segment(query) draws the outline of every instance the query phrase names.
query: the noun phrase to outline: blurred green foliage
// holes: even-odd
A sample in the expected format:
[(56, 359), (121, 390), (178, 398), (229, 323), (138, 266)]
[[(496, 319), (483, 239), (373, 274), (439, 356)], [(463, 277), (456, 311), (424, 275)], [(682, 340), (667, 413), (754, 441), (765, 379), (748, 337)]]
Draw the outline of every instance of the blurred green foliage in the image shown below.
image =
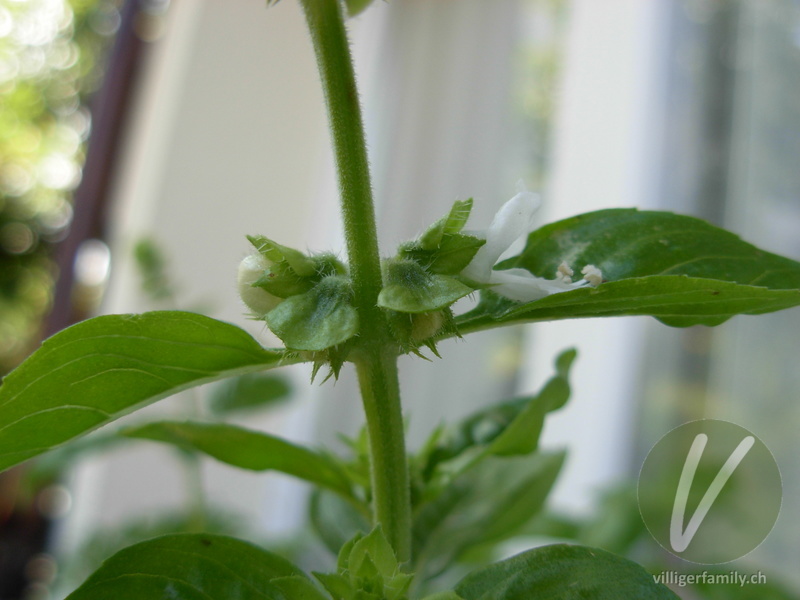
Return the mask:
[(50, 256), (53, 243), (65, 238), (72, 216), (70, 197), (80, 180), (85, 144), (91, 124), (86, 102), (102, 79), (101, 61), (120, 21), (117, 3), (107, 0), (0, 0), (0, 374), (8, 371), (24, 356), (36, 340), (40, 324), (51, 302), (51, 289), (55, 274)]

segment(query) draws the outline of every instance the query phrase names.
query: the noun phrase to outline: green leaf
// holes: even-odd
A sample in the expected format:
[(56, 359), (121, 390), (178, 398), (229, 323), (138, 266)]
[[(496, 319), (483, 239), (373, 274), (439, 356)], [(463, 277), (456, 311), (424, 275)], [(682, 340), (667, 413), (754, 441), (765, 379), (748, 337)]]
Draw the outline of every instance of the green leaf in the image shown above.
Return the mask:
[(311, 495), (309, 506), (309, 515), (311, 524), (314, 530), (329, 551), (334, 555), (338, 554), (348, 540), (358, 531), (368, 531), (371, 526), (367, 516), (359, 512), (353, 505), (339, 496), (318, 488)]
[(367, 8), (374, 0), (345, 0), (347, 8), (347, 12), (349, 17), (355, 17)]
[(430, 480), (438, 466), (465, 454), (464, 459), (446, 469), (459, 474), (490, 455), (508, 456), (529, 454), (536, 450), (546, 414), (563, 407), (570, 395), (569, 372), (577, 353), (573, 348), (561, 353), (556, 359), (556, 374), (546, 382), (538, 394), (513, 400), (496, 405), (470, 416), (460, 424), (453, 435), (434, 445), (423, 468), (423, 477)]
[(540, 513), (563, 465), (565, 454), (561, 452), (513, 458), (491, 457), (484, 460), (474, 468), (455, 479), (440, 495), (417, 510), (414, 519), (414, 531), (415, 556), (419, 562), (416, 568), (425, 576), (442, 572), (468, 551), (490, 548), (505, 540), (518, 535), (524, 526)]
[(429, 251), (433, 251), (439, 248), (446, 234), (456, 234), (460, 233), (467, 221), (472, 209), (473, 201), (471, 198), (464, 201), (455, 201), (448, 215), (438, 220), (432, 225), (422, 234), (417, 242), (418, 247), (423, 250)]
[(135, 244), (133, 252), (135, 262), (141, 277), (143, 291), (153, 300), (163, 300), (174, 296), (174, 291), (167, 272), (167, 261), (161, 248), (154, 240), (147, 238), (142, 238)]
[(444, 234), (459, 234), (467, 222), (471, 212), (473, 204), (473, 198), (462, 201), (456, 201), (451, 208), (451, 210), (446, 219), (443, 230)]
[(737, 314), (761, 314), (800, 305), (800, 263), (759, 249), (736, 236), (699, 219), (663, 212), (612, 209), (585, 214), (548, 225), (530, 234), (525, 248), (521, 254), (498, 265), (499, 269), (522, 267), (537, 276), (553, 278), (560, 262), (567, 262), (576, 272), (589, 263), (601, 269), (605, 283), (596, 288), (585, 288), (551, 295), (530, 303), (518, 304), (487, 291), (481, 292), (481, 302), (476, 309), (458, 318), (457, 322), (462, 333), (505, 324), (567, 318), (636, 315), (651, 315), (671, 326), (716, 325)]
[(742, 240), (736, 235), (697, 218), (665, 212), (630, 209), (610, 209), (580, 215), (545, 226), (530, 234), (525, 248), (519, 256), (504, 263), (503, 268), (514, 266), (525, 268), (538, 275), (549, 276), (548, 268), (555, 269), (562, 260), (573, 266), (593, 264), (602, 270), (604, 278), (611, 281), (653, 275), (677, 275), (726, 281), (775, 289), (800, 289), (800, 263), (762, 250)]
[(369, 534), (358, 539), (353, 545), (347, 560), (347, 568), (353, 573), (358, 576), (361, 567), (365, 560), (369, 557), (380, 575), (387, 578), (395, 574), (399, 566), (394, 552), (379, 526), (372, 530)]
[(277, 578), (270, 581), (271, 585), (280, 590), (288, 600), (330, 600), (330, 597), (321, 591), (305, 576), (294, 575), (290, 577)]
[(260, 235), (256, 236), (247, 236), (247, 238), (260, 254), (269, 260), (275, 263), (280, 263), (285, 261), (294, 272), (301, 277), (308, 277), (313, 276), (316, 272), (314, 261), (309, 257), (297, 250), (279, 244), (263, 236)]
[(310, 277), (300, 277), (285, 261), (269, 265), (263, 272), (258, 279), (252, 283), (252, 287), (259, 288), (279, 298), (286, 298), (305, 293), (314, 287), (314, 280)]
[(585, 545), (599, 547), (618, 554), (625, 555), (629, 554), (633, 545), (646, 533), (646, 527), (641, 517), (638, 500), (638, 496), (635, 484), (626, 484), (611, 488), (603, 492), (594, 515), (582, 523), (572, 539)]
[(216, 386), (210, 397), (210, 405), (212, 412), (218, 415), (227, 414), (231, 412), (261, 408), (286, 400), (292, 391), (288, 378), (279, 375), (259, 373), (251, 373), (237, 377), (228, 379)]
[[(473, 236), (462, 234), (446, 234), (436, 250), (423, 250), (414, 242), (401, 245), (397, 256), (402, 259), (409, 259), (415, 261), (427, 271), (436, 274), (456, 276), (470, 263), (478, 251), (487, 241)], [(485, 287), (474, 283), (473, 288), (478, 289)]]
[[(252, 285), (280, 298), (286, 298), (308, 292), (321, 280), (330, 275), (347, 275), (347, 270), (345, 265), (329, 252), (308, 257), (301, 255), (304, 261), (300, 265), (302, 276), (291, 264), (298, 266), (297, 261), (291, 263), (285, 259), (278, 262), (267, 260), (267, 265)], [(274, 255), (274, 251), (267, 254)]]
[(27, 465), (23, 472), (23, 479), (31, 484), (33, 490), (40, 489), (45, 485), (63, 476), (64, 473), (87, 455), (106, 453), (123, 444), (131, 443), (130, 440), (121, 437), (114, 432), (98, 431), (93, 434), (85, 436), (38, 457)]
[(557, 374), (547, 382), (537, 396), (527, 403), (522, 410), (516, 417), (488, 446), (487, 453), (500, 456), (521, 455), (533, 452), (537, 447), (546, 414), (563, 407), (570, 396), (570, 389), (568, 377), (571, 366), (577, 354), (576, 350), (572, 349), (564, 352), (556, 358), (556, 368)]
[(364, 538), (364, 534), (358, 531), (354, 536), (346, 541), (341, 547), (337, 556), (337, 571), (342, 573), (350, 569), (350, 557), (354, 547), (360, 540)]
[[(500, 494), (489, 503), (489, 507), (475, 531), (477, 535), (470, 540), (470, 544), (482, 544), (500, 541), (512, 537), (523, 526), (542, 510), (549, 494), (563, 466), (566, 456), (565, 451), (551, 454), (537, 454), (533, 460), (529, 460), (524, 475), (513, 480), (514, 484), (508, 493)], [(493, 469), (484, 469), (482, 487), (488, 495), (492, 490), (499, 490), (506, 486), (505, 478), (515, 470), (513, 464), (509, 464), (513, 470), (506, 470), (506, 465), (499, 464)]]
[(107, 315), (81, 322), (51, 337), (19, 367), (5, 378), (0, 389), (0, 469), (5, 469), (110, 422), (125, 414), (190, 387), (236, 375), (298, 362), (284, 352), (264, 349), (246, 332), (235, 326), (196, 314), (176, 311), (165, 311), (133, 315)]
[[(456, 554), (461, 550), (442, 536), (448, 525), (447, 521), (457, 514), (461, 514), (460, 509), (470, 501), (469, 493), (474, 487), (474, 476), (460, 478), (447, 486), (442, 492), (432, 499), (427, 501), (418, 503), (414, 508), (412, 530), (412, 555), (415, 561), (423, 561), (427, 559), (424, 553), (438, 555), (433, 558), (439, 559), (442, 553), (426, 551), (427, 545), (438, 546), (437, 540), (444, 540), (449, 550), (448, 554)], [(451, 556), (445, 560), (449, 561)]]
[[(354, 591), (348, 578), (339, 574), (330, 574), (313, 572), (313, 574), (331, 595), (336, 600), (352, 600), (354, 596)], [(362, 600), (360, 597), (358, 600)]]
[(655, 583), (653, 577), (637, 564), (599, 549), (559, 544), (533, 549), (470, 574), (457, 585), (455, 591), (465, 600), (529, 600), (536, 598), (551, 600), (616, 600), (625, 599), (648, 600), (674, 600), (679, 598), (666, 587)]
[(391, 546), (378, 525), (366, 537), (359, 532), (343, 546), (339, 553), (336, 575), (315, 575), (331, 593), (335, 597), (350, 600), (364, 600), (375, 598), (375, 600), (400, 600), (407, 599), (406, 592), (413, 578), (410, 574), (401, 572), (396, 556)]
[(449, 214), (436, 222), (417, 240), (401, 245), (398, 254), (398, 258), (414, 260), (429, 273), (456, 276), (471, 262), (480, 247), (487, 243), (482, 239), (460, 233), (466, 223), (472, 208), (472, 199), (455, 202)]
[[(168, 598), (174, 600), (292, 600), (303, 596), (286, 596), (273, 581), (283, 586), (288, 578), (308, 579), (299, 569), (281, 557), (248, 543), (227, 537), (207, 534), (181, 534), (165, 536), (137, 544), (120, 551), (109, 559), (66, 600), (141, 600), (147, 598)], [(316, 596), (306, 596), (312, 600), (316, 600)]]
[[(411, 463), (412, 485), (416, 497), (413, 529), (414, 555), (419, 556), (425, 550), (424, 561), (430, 561), (433, 554), (439, 554), (433, 567), (426, 567), (435, 571), (437, 562), (442, 569), (471, 545), (496, 541), (513, 534), (540, 510), (562, 466), (564, 458), (562, 454), (534, 454), (543, 422), (545, 412), (562, 407), (569, 395), (568, 372), (576, 354), (574, 350), (567, 350), (556, 359), (557, 374), (547, 382), (538, 395), (500, 404), (466, 419), (457, 429), (455, 437), (443, 439), (443, 432), (438, 429)], [(440, 549), (437, 540), (443, 540), (444, 547)], [(429, 542), (433, 549), (425, 549)]]
[(465, 600), (453, 591), (444, 591), (446, 592), (440, 592), (426, 597), (422, 600)]
[(481, 303), (475, 310), (455, 318), (458, 329), (461, 334), (503, 325), (574, 318), (650, 315), (670, 326), (683, 327), (694, 325), (716, 326), (738, 314), (761, 314), (789, 308), (800, 304), (800, 290), (774, 290), (719, 281), (678, 276), (651, 276), (606, 283), (597, 288), (585, 288), (549, 296), (537, 301), (520, 305), (504, 299), (498, 300), (491, 291), (481, 291)]
[(449, 275), (455, 275), (461, 272), (472, 260), (477, 252), (487, 241), (473, 236), (461, 234), (447, 234), (443, 239), (438, 249), (432, 253), (427, 263), (428, 270), (433, 273)]
[(444, 309), (459, 299), (473, 292), (473, 289), (450, 277), (428, 273), (414, 260), (394, 259), (386, 263), (386, 284), (378, 296), (378, 306), (404, 313), (425, 313)]
[(266, 319), (269, 328), (290, 348), (298, 350), (319, 351), (344, 342), (358, 333), (358, 315), (351, 303), (352, 297), (352, 288), (348, 279), (340, 276), (328, 276), (323, 279), (309, 292), (288, 298), (267, 314)]
[(340, 467), (331, 457), (262, 432), (253, 431), (232, 425), (183, 422), (170, 422), (164, 421), (126, 429), (122, 432), (125, 436), (164, 442), (184, 448), (203, 452), (227, 464), (245, 469), (257, 471), (275, 470), (307, 481), (334, 491), (346, 497), (351, 497), (350, 483)]

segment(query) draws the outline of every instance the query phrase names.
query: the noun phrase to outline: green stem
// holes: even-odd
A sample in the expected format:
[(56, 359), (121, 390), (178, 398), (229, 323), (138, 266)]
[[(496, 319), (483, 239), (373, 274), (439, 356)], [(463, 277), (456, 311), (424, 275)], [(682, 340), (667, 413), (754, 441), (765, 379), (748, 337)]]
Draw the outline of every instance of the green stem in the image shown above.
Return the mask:
[(369, 432), (373, 497), (375, 521), (380, 524), (401, 561), (410, 559), (411, 521), (409, 484), (395, 350), (385, 317), (376, 304), (382, 285), (381, 269), (366, 143), (352, 61), (339, 0), (301, 0), (314, 46), (326, 100), (339, 180), (344, 227), (354, 294), (354, 303), (359, 315), (359, 345), (354, 354)]
[(356, 362), (358, 377), (366, 415), (370, 446), (371, 464), (371, 477), (376, 521), (382, 526), (383, 530), (401, 562), (410, 560), (411, 544), (411, 517), (409, 483), (405, 449), (404, 428), (400, 400), (396, 357), (393, 352), (385, 351), (378, 356), (364, 357)]
[(341, 11), (338, 0), (302, 0), (310, 30), (325, 94), (338, 174), (346, 242), (357, 306), (361, 320), (370, 320), (380, 315), (377, 306), (377, 297), (381, 287), (381, 270), (366, 144), (355, 77)]
[(189, 521), (188, 525), (191, 532), (202, 532), (206, 530), (208, 509), (206, 505), (205, 496), (202, 480), (202, 466), (199, 455), (189, 452), (184, 455), (186, 487)]

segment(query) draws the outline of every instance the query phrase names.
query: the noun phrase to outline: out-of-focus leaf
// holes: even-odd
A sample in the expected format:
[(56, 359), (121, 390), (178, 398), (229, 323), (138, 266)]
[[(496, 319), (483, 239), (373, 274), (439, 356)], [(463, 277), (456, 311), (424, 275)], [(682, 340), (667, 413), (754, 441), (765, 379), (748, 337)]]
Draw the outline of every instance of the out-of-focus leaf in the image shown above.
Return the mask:
[(39, 457), (28, 464), (23, 472), (23, 477), (26, 483), (34, 490), (58, 478), (78, 461), (86, 456), (103, 452), (107, 452), (120, 445), (130, 442), (114, 433), (107, 433), (103, 431), (99, 431), (93, 434), (79, 439), (69, 444), (60, 447)]
[[(115, 527), (101, 527), (91, 532), (75, 551), (59, 559), (59, 580), (64, 587), (74, 589), (100, 567), (106, 559), (129, 546), (161, 536), (185, 533), (197, 533), (199, 524), (197, 515), (179, 508), (153, 514), (146, 514), (126, 520)], [(215, 508), (207, 511), (202, 517), (203, 533), (231, 536), (247, 531), (249, 525), (240, 516), (220, 511)]]
[(495, 438), (490, 443), (487, 450), (488, 454), (503, 456), (528, 454), (534, 451), (538, 446), (538, 441), (544, 422), (544, 418), (547, 413), (560, 409), (566, 404), (571, 392), (568, 378), (570, 368), (577, 354), (576, 350), (572, 349), (564, 352), (556, 358), (556, 375), (547, 382), (537, 396), (525, 405), (523, 409), (509, 425)]
[(476, 571), (469, 575), (456, 586), (455, 591), (465, 600), (531, 600), (539, 598), (550, 600), (619, 600), (623, 599), (650, 600), (677, 600), (677, 596), (666, 587), (655, 583), (653, 577), (637, 564), (599, 549), (561, 544), (536, 548)]
[(253, 431), (231, 425), (183, 422), (157, 422), (124, 430), (122, 434), (132, 437), (164, 442), (186, 449), (197, 450), (233, 466), (256, 471), (275, 470), (307, 481), (334, 491), (346, 497), (351, 497), (350, 483), (339, 464), (331, 457), (262, 432)]
[(463, 456), (447, 469), (457, 472), (472, 466), (484, 458), (491, 455), (508, 456), (528, 454), (536, 450), (546, 414), (563, 407), (570, 395), (569, 372), (577, 353), (573, 348), (561, 353), (556, 359), (556, 374), (546, 382), (537, 395), (508, 401), (481, 411), (469, 417), (458, 426), (454, 434), (448, 437), (439, 433), (444, 439), (427, 451), (428, 455), (423, 470), (423, 477), (429, 479), (442, 464)]
[(140, 239), (134, 247), (134, 257), (142, 279), (142, 289), (154, 300), (161, 300), (173, 297), (174, 293), (166, 269), (167, 262), (160, 247), (152, 239)]
[(449, 440), (441, 430), (436, 431), (412, 467), (416, 504), (413, 531), (414, 554), (425, 577), (442, 571), (466, 551), (482, 545), (493, 545), (517, 534), (541, 511), (564, 461), (564, 454), (536, 455), (530, 458), (518, 458), (535, 452), (546, 413), (563, 407), (570, 394), (568, 379), (570, 368), (576, 356), (575, 350), (567, 350), (556, 359), (556, 373), (536, 396), (515, 400), (480, 412), (464, 421)]
[(352, 17), (356, 16), (365, 10), (374, 0), (345, 0), (347, 8), (348, 16)]
[(347, 560), (347, 568), (356, 574), (369, 556), (379, 573), (392, 574), (398, 569), (398, 563), (395, 554), (380, 528), (375, 528), (368, 534), (358, 539), (351, 547)]
[(318, 488), (312, 493), (309, 507), (311, 524), (318, 536), (332, 554), (336, 555), (348, 540), (357, 532), (368, 531), (371, 527), (369, 520), (351, 504), (339, 496)]
[(294, 575), (296, 576), (278, 578), (271, 580), (271, 585), (280, 590), (284, 595), (287, 600), (330, 600), (330, 597), (323, 592), (305, 576)]
[[(560, 452), (552, 454), (538, 454), (530, 464), (524, 479), (516, 479), (510, 491), (486, 502), (487, 509), (475, 528), (475, 536), (469, 542), (476, 545), (500, 541), (511, 537), (534, 516), (542, 510), (549, 494), (563, 466), (566, 454)], [(492, 469), (485, 469), (481, 486), (488, 499), (491, 489), (501, 489), (505, 484), (504, 469), (499, 465)]]
[(210, 408), (216, 415), (224, 415), (232, 412), (262, 408), (286, 400), (292, 391), (289, 381), (286, 377), (274, 374), (252, 373), (228, 379), (216, 386), (210, 396)]
[(637, 495), (635, 487), (626, 485), (617, 487), (609, 490), (601, 497), (596, 514), (582, 525), (576, 536), (577, 541), (588, 546), (597, 547), (622, 555), (626, 555), (636, 541), (646, 534), (646, 528), (640, 514)]
[(686, 586), (682, 589), (690, 589), (701, 594), (704, 600), (797, 600), (798, 594), (776, 582), (774, 577), (758, 572), (746, 572), (738, 569), (734, 572), (740, 576), (746, 578), (746, 584), (731, 580), (731, 571), (713, 567), (708, 569), (704, 568), (708, 575), (708, 580)]
[(541, 512), (564, 462), (564, 452), (512, 458), (492, 457), (485, 460), (472, 470), (459, 477), (436, 498), (420, 507), (414, 516), (413, 538), (418, 569), (423, 577), (440, 573), (467, 552), (479, 548), (488, 549), (520, 533), (528, 522)]
[(284, 581), (288, 578), (307, 578), (299, 569), (281, 557), (248, 543), (232, 538), (207, 534), (181, 534), (161, 537), (126, 548), (109, 559), (88, 580), (69, 596), (67, 600), (141, 600), (147, 598), (168, 598), (174, 600), (288, 600), (280, 588), (273, 584), (273, 580)]
[(135, 315), (107, 315), (81, 322), (51, 337), (19, 367), (5, 378), (0, 389), (0, 469), (8, 468), (146, 405), (196, 385), (299, 361), (283, 351), (265, 350), (248, 334), (236, 326), (196, 314), (177, 311), (161, 311)]

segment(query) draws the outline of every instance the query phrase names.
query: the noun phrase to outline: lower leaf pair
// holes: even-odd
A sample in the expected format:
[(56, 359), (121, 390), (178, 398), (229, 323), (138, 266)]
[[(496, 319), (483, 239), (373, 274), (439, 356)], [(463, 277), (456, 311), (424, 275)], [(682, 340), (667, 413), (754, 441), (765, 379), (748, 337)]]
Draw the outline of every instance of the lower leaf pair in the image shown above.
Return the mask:
[[(343, 598), (358, 600), (404, 600), (411, 575), (400, 572), (391, 550), (378, 529), (370, 534), (356, 539), (344, 549), (337, 574), (331, 576), (317, 575), (331, 594), (320, 589), (309, 576), (285, 559), (251, 544), (228, 537), (199, 534), (187, 534), (166, 536), (131, 546), (112, 557), (66, 600), (138, 600), (153, 598), (167, 598), (174, 600), (336, 600)], [(466, 577), (451, 590), (428, 596), (423, 600), (621, 600), (673, 600), (678, 597), (635, 563), (598, 549), (560, 544), (533, 549), (476, 571)], [(352, 583), (365, 579), (389, 584), (380, 591), (353, 589)]]

